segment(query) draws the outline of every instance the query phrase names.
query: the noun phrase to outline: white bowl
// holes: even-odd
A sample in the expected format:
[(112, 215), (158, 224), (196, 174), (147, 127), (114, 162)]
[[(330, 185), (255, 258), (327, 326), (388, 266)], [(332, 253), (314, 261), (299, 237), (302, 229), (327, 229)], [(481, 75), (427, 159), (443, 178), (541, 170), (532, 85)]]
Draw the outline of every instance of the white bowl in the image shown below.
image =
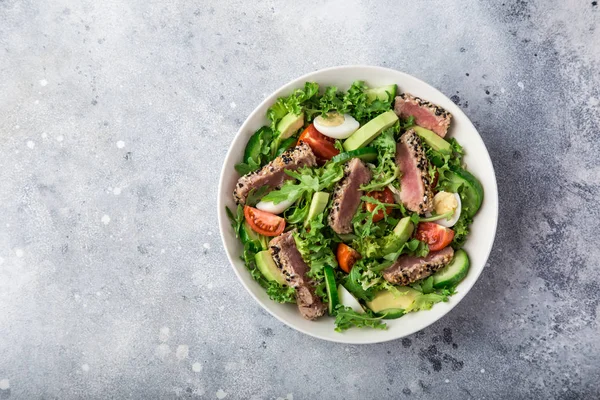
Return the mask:
[[(324, 69), (304, 75), (283, 86), (266, 98), (247, 118), (234, 138), (224, 161), (218, 191), (218, 211), (219, 227), (225, 250), (236, 274), (243, 285), (261, 306), (275, 317), (292, 328), (314, 337), (335, 342), (358, 344), (376, 343), (397, 339), (414, 333), (428, 326), (444, 316), (464, 298), (480, 275), (491, 251), (496, 231), (498, 215), (498, 200), (496, 180), (491, 160), (482, 139), (469, 119), (452, 101), (439, 91), (411, 75), (390, 69), (372, 66), (342, 66)], [(471, 267), (467, 276), (456, 289), (458, 293), (450, 297), (448, 303), (438, 303), (430, 310), (411, 313), (395, 320), (387, 320), (388, 330), (360, 329), (352, 328), (342, 333), (334, 332), (334, 318), (325, 316), (314, 322), (303, 319), (294, 304), (281, 304), (271, 301), (262, 287), (253, 280), (240, 257), (243, 247), (233, 232), (225, 211), (225, 206), (235, 208), (232, 193), (239, 176), (233, 166), (241, 161), (246, 144), (251, 135), (260, 127), (269, 123), (266, 117), (267, 110), (279, 97), (289, 95), (294, 89), (303, 87), (306, 81), (318, 82), (321, 88), (332, 85), (345, 90), (356, 80), (364, 80), (370, 88), (396, 83), (400, 91), (416, 95), (441, 106), (453, 114), (453, 119), (448, 137), (455, 137), (465, 149), (466, 154), (464, 159), (469, 169), (482, 183), (484, 190), (484, 200), (471, 228), (471, 232), (465, 247), (471, 261)]]

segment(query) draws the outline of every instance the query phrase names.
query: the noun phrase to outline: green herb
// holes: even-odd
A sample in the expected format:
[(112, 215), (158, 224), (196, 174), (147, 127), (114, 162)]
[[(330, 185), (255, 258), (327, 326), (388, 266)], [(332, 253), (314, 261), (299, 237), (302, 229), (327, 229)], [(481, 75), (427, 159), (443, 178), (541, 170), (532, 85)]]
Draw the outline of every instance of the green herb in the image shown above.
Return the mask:
[(448, 301), (448, 296), (442, 294), (434, 293), (430, 293), (428, 294), (421, 294), (417, 296), (412, 304), (406, 309), (406, 313), (411, 312), (422, 310), (428, 310), (432, 308), (435, 303), (444, 302)]
[(400, 209), (404, 208), (399, 204), (393, 203), (384, 203), (372, 197), (368, 196), (361, 196), (361, 200), (367, 203), (375, 205), (374, 209), (369, 212), (373, 216), (377, 214), (380, 210), (384, 212), (384, 218), (385, 220), (388, 216), (385, 210), (388, 209)]
[(284, 216), (286, 220), (289, 224), (296, 224), (305, 221), (308, 214), (310, 203), (311, 197), (311, 193), (307, 191), (293, 206), (289, 208), (284, 212)]
[(358, 238), (355, 240), (360, 241), (364, 239), (371, 237), (378, 237), (383, 234), (383, 230), (380, 225), (376, 224), (372, 219), (373, 215), (372, 213), (363, 209), (362, 203), (360, 204), (352, 220), (354, 231)]
[(457, 293), (456, 288), (456, 286), (451, 286), (453, 287), (449, 287), (442, 289), (440, 293), (445, 296), (449, 296), (453, 295)]
[(324, 93), (319, 102), (322, 117), (326, 117), (327, 113), (333, 111), (337, 111), (342, 114), (348, 111), (344, 105), (343, 94), (337, 90), (339, 89), (335, 86), (331, 86), (326, 88)]
[(244, 244), (244, 249), (241, 257), (251, 274), (252, 278), (258, 282), (262, 287), (267, 288), (268, 286), (268, 280), (265, 278), (257, 267), (255, 260), (255, 254), (263, 250), (262, 245), (259, 241), (249, 241)]
[(383, 257), (386, 260), (395, 262), (401, 254), (408, 254), (417, 257), (426, 257), (429, 253), (429, 248), (427, 244), (416, 239), (412, 239), (408, 241), (396, 252), (388, 254)]
[(434, 291), (433, 288), (433, 276), (430, 276), (421, 281), (421, 288), (423, 293), (426, 294), (432, 293)]
[(247, 205), (254, 207), (265, 195), (267, 191), (268, 193), (269, 187), (265, 185), (257, 189), (252, 189), (249, 193), (246, 200), (246, 205)]
[(333, 163), (329, 163), (321, 168), (302, 168), (296, 171), (285, 170), (286, 173), (296, 179), (296, 181), (290, 180), (285, 182), (281, 189), (272, 191), (261, 200), (265, 201), (271, 201), (277, 204), (285, 200), (294, 202), (306, 194), (329, 189), (338, 181), (343, 178), (343, 166)]
[(382, 317), (375, 317), (372, 312), (368, 311), (365, 313), (359, 313), (348, 307), (338, 304), (335, 309), (336, 316), (335, 323), (335, 330), (338, 332), (342, 332), (352, 327), (363, 328), (367, 327), (384, 330), (387, 329), (387, 325), (381, 321)]
[(413, 126), (415, 125), (415, 119), (412, 115), (405, 119), (404, 118), (400, 119), (399, 124), (400, 122), (400, 129), (403, 131), (407, 130)]
[(368, 88), (363, 81), (355, 81), (351, 86), (343, 98), (343, 103), (346, 107), (344, 111), (350, 114), (359, 122), (363, 124), (374, 118), (380, 114), (390, 110), (394, 98), (388, 94), (388, 98), (385, 100), (376, 99), (370, 102), (368, 100), (365, 92)]
[(364, 185), (360, 188), (365, 191), (380, 190), (396, 180), (400, 173), (395, 161), (396, 153), (396, 142), (394, 138), (394, 133), (398, 131), (400, 125), (396, 124), (395, 125), (383, 131), (376, 139), (371, 142), (370, 146), (374, 147), (378, 151), (377, 162), (377, 166), (372, 171), (373, 177), (368, 185)]
[(452, 228), (454, 230), (455, 234), (451, 245), (455, 250), (459, 249), (463, 247), (469, 234), (469, 227), (472, 222), (472, 218), (469, 218), (466, 213), (462, 213), (457, 222)]
[(332, 235), (325, 235), (328, 231), (323, 221), (325, 217), (325, 213), (321, 213), (309, 222), (307, 229), (302, 229), (294, 233), (294, 237), (297, 248), (305, 262), (309, 265), (310, 269), (307, 276), (319, 281), (323, 279), (323, 268), (327, 265), (335, 268), (338, 266), (336, 258), (332, 250)]
[(277, 123), (287, 114), (291, 112), (295, 114), (299, 114), (303, 112), (303, 107), (305, 106), (312, 105), (311, 101), (318, 95), (319, 85), (313, 82), (306, 82), (304, 89), (297, 89), (290, 95), (286, 97), (282, 97), (278, 98), (274, 105), (269, 108), (266, 115), (271, 122), (271, 129), (275, 132), (277, 127)]
[[(418, 222), (429, 222), (436, 221), (442, 219), (449, 219), (453, 216), (454, 212), (454, 210), (452, 210), (444, 214), (438, 215), (433, 215), (430, 217), (421, 217), (417, 214), (415, 212), (416, 217)], [(413, 219), (411, 215), (411, 220)]]
[(363, 273), (365, 273), (369, 270), (367, 269), (364, 258), (357, 262), (353, 267), (350, 273), (343, 280), (343, 286), (353, 295), (357, 298), (365, 301), (369, 301), (373, 299), (375, 292), (367, 285), (364, 285), (368, 287), (363, 287)]
[(273, 281), (269, 281), (267, 289), (267, 293), (270, 299), (279, 303), (296, 303), (295, 289), (289, 286), (280, 284), (280, 283)]
[(232, 227), (235, 234), (236, 238), (240, 238), (240, 231), (242, 228), (245, 219), (242, 205), (238, 205), (236, 209), (236, 215), (226, 206), (226, 213), (229, 219)]

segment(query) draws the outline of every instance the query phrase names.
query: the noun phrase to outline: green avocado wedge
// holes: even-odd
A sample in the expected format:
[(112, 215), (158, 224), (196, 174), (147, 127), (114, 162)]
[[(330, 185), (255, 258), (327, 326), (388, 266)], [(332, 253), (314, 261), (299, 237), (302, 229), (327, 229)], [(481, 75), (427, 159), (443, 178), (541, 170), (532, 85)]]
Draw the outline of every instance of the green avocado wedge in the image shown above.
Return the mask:
[(452, 147), (449, 142), (448, 142), (434, 132), (419, 126), (413, 126), (412, 129), (416, 132), (418, 136), (422, 139), (433, 149), (445, 155), (449, 155), (452, 154)]
[(281, 270), (277, 266), (268, 250), (264, 250), (257, 253), (256, 252), (255, 259), (258, 268), (265, 278), (270, 281), (275, 281), (283, 285), (288, 285)]
[(369, 308), (378, 315), (383, 316), (384, 319), (393, 319), (398, 318), (405, 314), (405, 310), (410, 306), (411, 306), (417, 296), (422, 293), (409, 287), (398, 287), (397, 289), (402, 294), (398, 295), (388, 290), (379, 291), (372, 300), (366, 303)]
[(343, 146), (346, 151), (350, 151), (358, 149), (367, 145), (379, 135), (383, 130), (388, 128), (395, 124), (399, 119), (393, 110), (390, 110), (379, 115), (368, 122), (351, 135), (349, 138), (344, 141)]

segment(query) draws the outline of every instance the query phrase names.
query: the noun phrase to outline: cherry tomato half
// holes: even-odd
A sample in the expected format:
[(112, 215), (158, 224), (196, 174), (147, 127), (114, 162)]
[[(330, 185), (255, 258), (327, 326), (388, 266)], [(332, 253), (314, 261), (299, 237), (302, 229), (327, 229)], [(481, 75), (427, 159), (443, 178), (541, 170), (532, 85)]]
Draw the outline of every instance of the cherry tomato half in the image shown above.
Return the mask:
[(317, 158), (324, 161), (329, 160), (341, 152), (334, 146), (335, 140), (324, 135), (317, 131), (313, 124), (311, 124), (302, 132), (297, 143), (304, 142), (310, 147)]
[(455, 234), (453, 230), (432, 222), (420, 222), (417, 227), (415, 238), (428, 244), (430, 251), (437, 251), (443, 249), (451, 243)]
[(343, 243), (339, 243), (336, 254), (338, 263), (341, 269), (347, 273), (350, 273), (351, 269), (357, 260), (361, 258), (360, 254), (355, 250), (349, 246)]
[(262, 235), (271, 237), (280, 235), (285, 228), (286, 223), (284, 219), (278, 216), (249, 206), (244, 206), (244, 213), (245, 219), (250, 226), (252, 230)]
[[(380, 191), (373, 191), (366, 194), (366, 196), (371, 197), (380, 202), (390, 204), (396, 203), (392, 192), (387, 186), (384, 190)], [(377, 222), (383, 219), (384, 217), (384, 210), (379, 209), (377, 213), (373, 215), (373, 221)], [(367, 202), (365, 205), (367, 211), (372, 212), (376, 208), (376, 204)], [(392, 208), (386, 207), (385, 212), (388, 216), (392, 212)]]

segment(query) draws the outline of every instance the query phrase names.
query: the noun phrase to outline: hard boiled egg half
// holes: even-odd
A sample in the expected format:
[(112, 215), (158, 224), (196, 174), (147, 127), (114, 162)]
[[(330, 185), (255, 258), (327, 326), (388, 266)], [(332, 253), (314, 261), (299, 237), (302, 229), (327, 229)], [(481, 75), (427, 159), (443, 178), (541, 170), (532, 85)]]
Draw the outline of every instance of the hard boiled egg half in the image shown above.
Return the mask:
[(360, 124), (349, 114), (341, 114), (337, 112), (330, 112), (324, 117), (320, 115), (315, 118), (313, 122), (316, 129), (323, 135), (336, 139), (345, 139), (352, 135), (359, 128)]
[(276, 204), (270, 201), (260, 201), (256, 204), (256, 208), (260, 210), (274, 214), (280, 214), (284, 212), (288, 208), (293, 205), (295, 201), (284, 200)]
[(449, 220), (447, 217), (434, 221), (438, 224), (449, 228), (455, 225), (459, 218), (461, 213), (461, 200), (459, 194), (442, 191), (440, 191), (433, 197), (433, 206), (434, 212), (438, 215), (449, 214), (447, 213), (453, 212)]

